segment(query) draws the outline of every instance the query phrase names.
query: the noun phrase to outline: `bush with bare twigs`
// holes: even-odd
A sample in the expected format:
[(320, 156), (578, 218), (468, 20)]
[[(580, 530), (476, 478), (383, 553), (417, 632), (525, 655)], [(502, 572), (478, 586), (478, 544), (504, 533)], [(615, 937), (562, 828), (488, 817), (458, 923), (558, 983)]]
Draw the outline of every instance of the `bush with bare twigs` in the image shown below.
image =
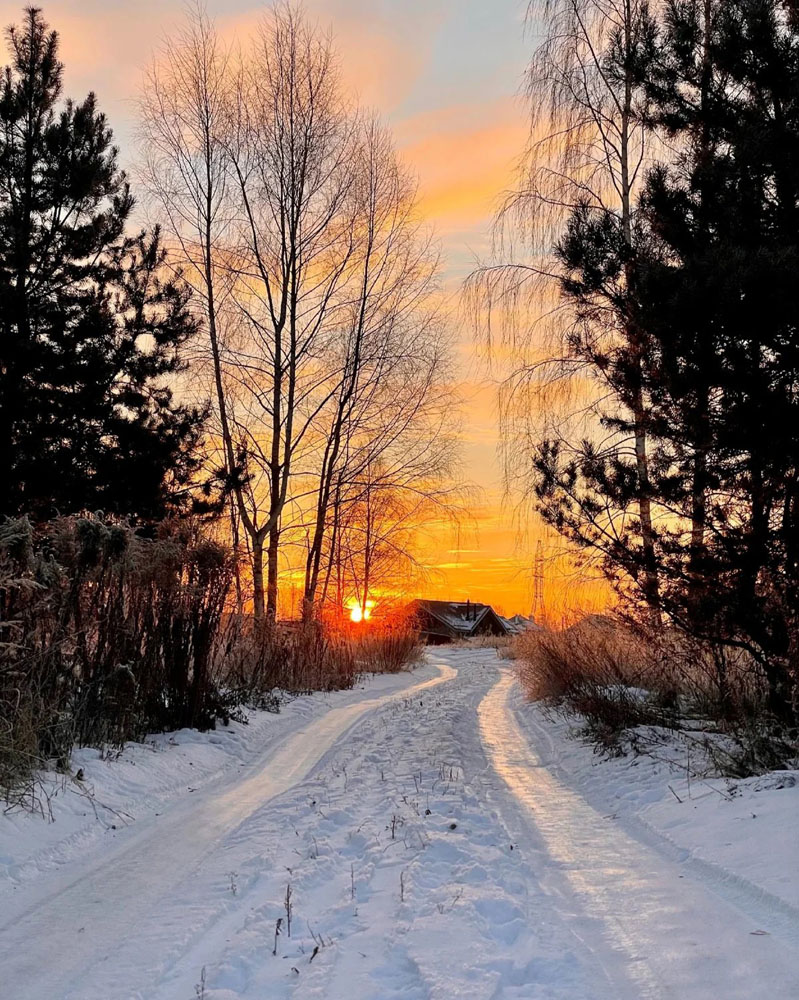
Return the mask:
[(276, 692), (299, 694), (319, 690), (335, 690), (352, 687), (360, 669), (352, 647), (316, 620), (269, 625), (255, 622), (249, 617), (240, 619), (231, 617), (224, 628), (217, 652), (216, 676), (221, 687), (230, 692), (235, 701), (263, 707), (277, 707)]
[(186, 525), (163, 526), (156, 537), (142, 537), (126, 524), (89, 516), (61, 518), (34, 528), (25, 517), (0, 523), (0, 786), (10, 803), (34, 802), (35, 774), (48, 764), (67, 769), (73, 744), (118, 747), (151, 732), (186, 727), (211, 728), (219, 718), (226, 720), (243, 705), (278, 709), (281, 691), (295, 694), (351, 687), (361, 672), (396, 672), (418, 656), (418, 635), (406, 629), (374, 627), (356, 634), (317, 621), (269, 625), (229, 613), (228, 602), (234, 568), (230, 550)]

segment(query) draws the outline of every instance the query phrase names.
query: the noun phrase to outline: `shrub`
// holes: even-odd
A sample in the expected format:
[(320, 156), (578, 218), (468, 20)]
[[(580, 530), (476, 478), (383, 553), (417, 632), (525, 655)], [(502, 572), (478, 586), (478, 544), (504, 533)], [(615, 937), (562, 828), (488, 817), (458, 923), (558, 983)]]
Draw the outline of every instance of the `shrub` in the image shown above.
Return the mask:
[(543, 629), (524, 633), (517, 641), (518, 656), (522, 661), (521, 673), (529, 696), (565, 706), (584, 717), (588, 726), (596, 730), (599, 742), (609, 746), (613, 741), (612, 734), (646, 722), (666, 724), (672, 719), (670, 685), (652, 649), (632, 632), (603, 617), (593, 616), (563, 631)]
[(274, 692), (280, 691), (297, 694), (320, 690), (338, 690), (352, 687), (361, 672), (397, 672), (420, 657), (421, 649), (418, 633), (403, 625), (384, 626), (379, 624), (353, 628), (316, 620), (279, 623), (273, 626), (256, 626), (251, 619), (231, 616), (228, 620), (217, 648), (215, 676), (219, 687), (229, 693), (235, 702), (276, 708), (277, 701)]
[(127, 525), (93, 517), (59, 518), (35, 530), (25, 518), (6, 521), (0, 528), (0, 784), (7, 789), (28, 781), (37, 767), (50, 760), (66, 768), (73, 744), (116, 745), (158, 729), (214, 725), (219, 698), (210, 674), (211, 660), (232, 577), (231, 556), (223, 546), (197, 536), (186, 524), (173, 531), (166, 525), (160, 538), (143, 538)]
[(768, 713), (769, 683), (761, 667), (746, 651), (695, 640), (674, 629), (653, 630), (609, 616), (589, 616), (574, 626), (558, 631), (543, 629), (525, 633), (515, 641), (521, 676), (528, 695), (580, 716), (584, 721), (584, 732), (600, 751), (619, 753), (634, 727), (647, 726), (670, 730), (682, 729), (690, 719), (692, 727), (711, 735), (706, 748), (724, 774), (756, 773), (784, 763), (797, 753), (796, 733), (787, 732), (785, 725)]

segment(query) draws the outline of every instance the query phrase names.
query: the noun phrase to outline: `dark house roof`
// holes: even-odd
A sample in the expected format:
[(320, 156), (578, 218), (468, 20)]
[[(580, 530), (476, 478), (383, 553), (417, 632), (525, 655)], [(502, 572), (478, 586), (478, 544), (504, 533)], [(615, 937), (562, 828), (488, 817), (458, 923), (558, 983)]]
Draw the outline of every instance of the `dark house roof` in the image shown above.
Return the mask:
[(418, 622), (423, 635), (430, 641), (444, 642), (459, 639), (466, 639), (479, 635), (506, 635), (511, 633), (507, 623), (488, 605), (469, 601), (465, 602), (454, 602), (430, 600), (416, 600), (413, 605), (413, 612)]

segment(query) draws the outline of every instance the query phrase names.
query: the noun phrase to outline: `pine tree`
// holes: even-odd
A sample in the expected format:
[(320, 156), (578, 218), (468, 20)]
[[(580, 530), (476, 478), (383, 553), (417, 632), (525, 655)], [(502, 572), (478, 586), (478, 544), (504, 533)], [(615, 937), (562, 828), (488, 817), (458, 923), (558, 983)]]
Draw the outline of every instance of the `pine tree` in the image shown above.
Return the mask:
[(686, 536), (673, 533), (671, 612), (697, 635), (744, 646), (766, 669), (775, 714), (789, 715), (796, 657), (797, 564), (788, 554), (797, 551), (796, 482), (799, 471), (799, 308), (794, 289), (799, 263), (799, 36), (782, 0), (736, 0), (730, 4), (697, 0), (671, 4), (648, 61), (652, 126), (663, 129), (682, 152), (675, 164), (651, 172), (641, 203), (655, 252), (641, 257), (639, 295), (640, 322), (650, 334), (649, 383), (657, 432), (669, 461), (669, 478), (662, 487), (670, 506), (690, 528)]
[(126, 177), (119, 169), (110, 129), (92, 93), (81, 104), (62, 100), (62, 66), (58, 58), (58, 38), (35, 8), (28, 8), (23, 25), (7, 30), (12, 60), (0, 82), (0, 489), (0, 516), (23, 512), (39, 518), (89, 508), (150, 520), (187, 501), (187, 491), (197, 467), (203, 412), (176, 403), (168, 384), (184, 367), (180, 349), (196, 330), (186, 290), (179, 278), (167, 277), (159, 233), (125, 236), (134, 201)]
[(606, 390), (597, 412), (601, 432), (577, 442), (543, 441), (535, 454), (536, 492), (539, 511), (556, 529), (593, 555), (599, 553), (608, 578), (623, 592), (646, 600), (652, 620), (650, 577), (659, 577), (660, 530), (653, 524), (653, 547), (644, 547), (640, 515), (640, 483), (635, 456), (636, 428), (642, 429), (648, 440), (649, 496), (656, 498), (652, 483), (658, 476), (659, 450), (651, 437), (649, 404), (642, 375), (649, 349), (648, 337), (633, 309), (632, 289), (640, 233), (634, 219), (628, 236), (622, 214), (583, 203), (576, 207), (554, 252), (561, 269), (563, 294), (572, 306), (574, 321), (569, 347), (572, 354), (589, 365), (591, 373)]
[[(625, 244), (618, 215), (584, 205), (575, 210), (558, 248), (565, 294), (575, 310), (575, 345), (621, 402), (640, 393), (646, 400), (652, 495), (658, 509), (658, 545), (662, 608), (673, 622), (716, 647), (743, 647), (764, 669), (774, 715), (791, 717), (799, 648), (799, 304), (794, 288), (799, 268), (799, 27), (790, 5), (776, 0), (671, 0), (646, 42), (639, 69), (647, 99), (646, 126), (666, 138), (674, 159), (650, 169), (635, 216), (633, 239)], [(559, 529), (588, 548), (603, 551), (610, 574), (621, 567), (639, 581), (642, 569), (639, 526), (625, 514), (635, 493), (624, 443), (631, 430), (624, 414), (608, 408), (600, 415), (615, 444), (603, 448), (586, 441), (565, 459), (562, 450), (546, 442), (538, 455), (539, 497), (543, 512)], [(638, 332), (640, 366), (632, 365), (628, 345), (617, 334), (622, 325)]]

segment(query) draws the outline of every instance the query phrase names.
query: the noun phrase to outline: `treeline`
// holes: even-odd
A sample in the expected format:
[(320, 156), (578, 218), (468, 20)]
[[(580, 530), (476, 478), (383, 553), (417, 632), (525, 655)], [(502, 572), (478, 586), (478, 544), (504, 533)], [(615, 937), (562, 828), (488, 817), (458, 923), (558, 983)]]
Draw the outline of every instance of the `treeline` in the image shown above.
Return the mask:
[[(49, 758), (65, 763), (75, 740), (101, 745), (175, 726), (204, 726), (280, 686), (294, 691), (348, 686), (363, 668), (397, 669), (415, 654), (416, 636), (402, 628), (358, 642), (336, 627), (349, 600), (368, 610), (372, 593), (416, 572), (412, 546), (419, 521), (451, 508), (447, 346), (435, 306), (438, 259), (415, 215), (416, 191), (381, 124), (357, 108), (342, 88), (329, 38), (289, 5), (267, 12), (247, 48), (226, 50), (200, 12), (166, 46), (147, 77), (140, 106), (145, 200), (139, 208), (95, 94), (80, 102), (64, 98), (58, 36), (34, 7), (7, 34), (10, 56), (0, 87), (0, 784), (8, 789)], [(279, 628), (278, 616), (302, 610), (303, 628)], [(301, 581), (294, 609), (279, 584)], [(147, 213), (158, 221), (150, 227), (134, 228)]]
[(799, 9), (789, 0), (611, 0), (560, 0), (530, 7), (547, 29), (528, 74), (533, 123), (521, 189), (507, 205), (501, 223), (526, 239), (536, 256), (483, 268), (471, 281), (477, 307), (532, 305), (540, 314), (531, 336), (520, 337), (512, 316), (506, 331), (526, 357), (513, 386), (527, 411), (513, 410), (509, 427), (527, 471), (523, 484), (546, 521), (601, 567), (664, 657), (681, 658), (712, 677), (713, 713), (725, 719), (752, 712), (792, 739), (796, 733), (799, 636), (799, 302), (795, 289), (799, 249)]

